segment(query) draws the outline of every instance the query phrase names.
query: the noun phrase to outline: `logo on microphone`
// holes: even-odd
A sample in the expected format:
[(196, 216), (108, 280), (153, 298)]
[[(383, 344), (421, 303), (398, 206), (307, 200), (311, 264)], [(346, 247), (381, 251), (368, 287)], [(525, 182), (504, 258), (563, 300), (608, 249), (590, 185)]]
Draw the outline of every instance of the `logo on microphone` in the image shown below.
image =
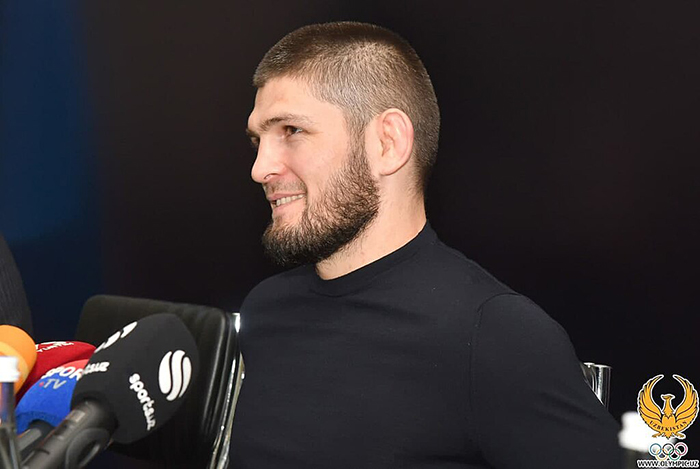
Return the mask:
[(183, 396), (187, 389), (191, 379), (192, 371), (192, 366), (190, 358), (186, 356), (184, 351), (178, 350), (174, 352), (170, 351), (166, 353), (161, 361), (159, 369), (159, 386), (161, 391), (169, 402)]
[(137, 398), (142, 405), (142, 409), (146, 420), (147, 430), (148, 431), (155, 427), (156, 423), (155, 413), (154, 400), (150, 398), (148, 391), (146, 390), (143, 382), (142, 382), (139, 374), (135, 373), (129, 377), (130, 389), (136, 393)]
[(83, 376), (93, 373), (100, 372), (98, 373), (103, 373), (107, 372), (110, 364), (110, 362), (98, 362), (94, 363), (88, 363), (83, 370), (81, 375), (77, 378), (79, 379)]
[(69, 366), (60, 366), (52, 369), (45, 373), (41, 378), (42, 379), (58, 374), (59, 377), (76, 380), (76, 381), (80, 379), (83, 373), (83, 367)]
[(53, 341), (49, 342), (44, 342), (36, 345), (36, 349), (37, 353), (40, 353), (57, 348), (76, 345), (74, 342), (60, 341)]
[(104, 342), (97, 347), (98, 348), (92, 353), (95, 354), (109, 347), (121, 338), (123, 339), (137, 327), (138, 321), (135, 321), (123, 327), (122, 331), (117, 331)]

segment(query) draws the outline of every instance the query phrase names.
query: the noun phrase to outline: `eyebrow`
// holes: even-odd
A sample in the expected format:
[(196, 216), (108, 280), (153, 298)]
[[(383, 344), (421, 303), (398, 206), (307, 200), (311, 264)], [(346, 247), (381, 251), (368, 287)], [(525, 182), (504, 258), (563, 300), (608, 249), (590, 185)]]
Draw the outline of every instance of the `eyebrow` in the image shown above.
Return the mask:
[(286, 113), (288, 114), (283, 114), (269, 118), (262, 122), (259, 127), (259, 131), (254, 131), (250, 128), (246, 128), (246, 134), (251, 138), (259, 138), (260, 133), (266, 132), (268, 130), (274, 125), (283, 122), (291, 122), (298, 123), (302, 125), (313, 125), (315, 122), (306, 116), (298, 114)]

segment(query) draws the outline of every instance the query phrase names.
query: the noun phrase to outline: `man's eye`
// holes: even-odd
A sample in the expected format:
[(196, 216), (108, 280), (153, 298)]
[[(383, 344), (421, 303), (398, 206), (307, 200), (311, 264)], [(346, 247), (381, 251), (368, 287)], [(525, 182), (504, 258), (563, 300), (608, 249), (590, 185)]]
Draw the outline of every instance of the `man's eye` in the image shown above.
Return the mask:
[(288, 125), (284, 127), (285, 135), (288, 136), (302, 132), (302, 129), (298, 128), (299, 127), (291, 126)]
[(259, 139), (257, 138), (251, 138), (250, 141), (251, 147), (255, 150), (257, 150), (259, 146)]

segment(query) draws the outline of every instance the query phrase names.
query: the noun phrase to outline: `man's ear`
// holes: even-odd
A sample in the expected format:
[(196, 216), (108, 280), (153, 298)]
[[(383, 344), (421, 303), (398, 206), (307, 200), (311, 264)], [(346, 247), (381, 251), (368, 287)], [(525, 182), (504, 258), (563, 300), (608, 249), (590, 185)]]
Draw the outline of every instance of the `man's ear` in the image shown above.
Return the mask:
[(404, 166), (409, 160), (412, 153), (414, 137), (414, 130), (412, 122), (406, 113), (396, 108), (392, 108), (384, 111), (376, 118), (376, 129), (381, 145), (381, 154), (375, 160), (375, 169), (381, 175), (390, 175), (396, 172)]

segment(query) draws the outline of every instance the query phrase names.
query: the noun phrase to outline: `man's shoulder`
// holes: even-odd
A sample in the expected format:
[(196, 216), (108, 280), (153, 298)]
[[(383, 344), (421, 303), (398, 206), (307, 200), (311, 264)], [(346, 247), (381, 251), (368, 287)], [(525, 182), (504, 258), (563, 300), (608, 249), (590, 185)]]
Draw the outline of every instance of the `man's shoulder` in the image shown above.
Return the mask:
[(460, 251), (447, 245), (437, 237), (434, 242), (420, 253), (414, 260), (419, 268), (417, 270), (422, 277), (439, 280), (443, 285), (448, 286), (467, 295), (473, 295), (478, 291), (485, 301), (489, 298), (500, 294), (515, 293), (512, 289), (494, 276), (486, 269)]

